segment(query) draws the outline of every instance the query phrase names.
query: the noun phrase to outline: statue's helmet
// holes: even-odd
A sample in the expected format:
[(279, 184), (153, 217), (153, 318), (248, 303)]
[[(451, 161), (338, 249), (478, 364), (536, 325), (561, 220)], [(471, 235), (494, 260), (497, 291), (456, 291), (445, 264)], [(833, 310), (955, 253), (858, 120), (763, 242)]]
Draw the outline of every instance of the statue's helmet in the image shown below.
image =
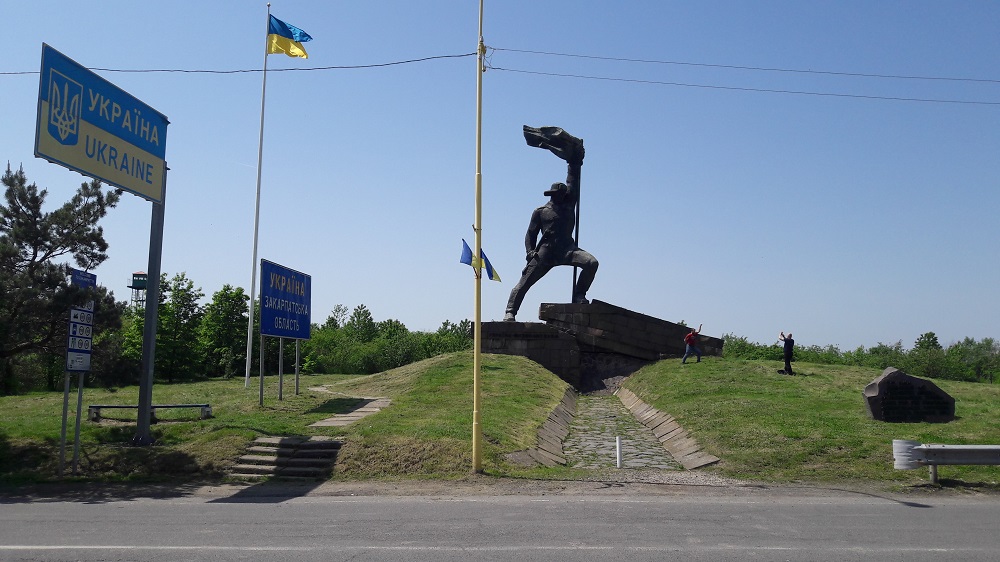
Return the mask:
[(559, 194), (564, 194), (568, 193), (569, 187), (564, 183), (558, 182), (552, 184), (549, 190), (546, 191), (542, 194), (549, 196)]

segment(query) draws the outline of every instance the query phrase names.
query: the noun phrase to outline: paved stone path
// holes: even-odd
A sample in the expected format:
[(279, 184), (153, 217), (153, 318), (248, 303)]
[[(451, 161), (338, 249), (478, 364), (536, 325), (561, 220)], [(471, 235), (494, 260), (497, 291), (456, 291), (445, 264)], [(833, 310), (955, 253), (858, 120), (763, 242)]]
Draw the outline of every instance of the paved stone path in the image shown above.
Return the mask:
[[(391, 400), (387, 398), (377, 397), (375, 398), (357, 398), (358, 403), (352, 411), (335, 415), (329, 418), (311, 424), (310, 427), (340, 427), (349, 425), (367, 416), (378, 412), (382, 409), (387, 407), (391, 404)], [(310, 391), (330, 393), (331, 391), (327, 387), (331, 385), (324, 385), (319, 387), (309, 387)]]
[(616, 395), (579, 395), (576, 414), (563, 445), (563, 451), (567, 461), (567, 466), (590, 469), (617, 468), (616, 435), (622, 438), (622, 469), (634, 468), (681, 470), (681, 465), (674, 460), (649, 429), (638, 422)]

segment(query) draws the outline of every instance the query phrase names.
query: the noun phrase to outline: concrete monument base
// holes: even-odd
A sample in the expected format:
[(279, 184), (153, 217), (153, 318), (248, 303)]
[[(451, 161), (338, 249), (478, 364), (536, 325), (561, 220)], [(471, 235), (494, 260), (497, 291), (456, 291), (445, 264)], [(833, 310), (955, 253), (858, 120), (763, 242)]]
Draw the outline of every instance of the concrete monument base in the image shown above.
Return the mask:
[[(483, 322), (482, 327), (482, 352), (524, 356), (537, 362), (557, 375), (578, 390), (585, 392), (603, 388), (603, 380), (627, 375), (656, 360), (683, 355), (685, 348), (683, 338), (691, 328), (595, 300), (588, 304), (566, 304), (544, 303), (540, 305), (539, 318), (545, 323), (523, 322)], [(722, 339), (701, 335), (698, 339), (704, 355), (721, 355)]]

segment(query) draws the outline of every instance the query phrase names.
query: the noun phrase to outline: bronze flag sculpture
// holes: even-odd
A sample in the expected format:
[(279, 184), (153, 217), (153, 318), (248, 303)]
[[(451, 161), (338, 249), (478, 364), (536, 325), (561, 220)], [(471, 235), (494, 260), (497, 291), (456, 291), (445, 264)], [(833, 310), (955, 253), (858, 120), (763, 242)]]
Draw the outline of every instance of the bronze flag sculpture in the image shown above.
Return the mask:
[(594, 279), (599, 263), (594, 256), (578, 247), (574, 232), (578, 219), (578, 206), (580, 194), (580, 174), (585, 153), (582, 140), (557, 127), (545, 127), (535, 128), (523, 126), (524, 136), (529, 146), (547, 149), (568, 164), (566, 183), (555, 183), (543, 194), (550, 197), (550, 201), (535, 210), (532, 214), (525, 237), (526, 265), (519, 280), (512, 290), (507, 304), (504, 321), (514, 321), (526, 292), (553, 267), (560, 265), (570, 265), (581, 268), (581, 272), (573, 288), (572, 303), (587, 303), (586, 294)]

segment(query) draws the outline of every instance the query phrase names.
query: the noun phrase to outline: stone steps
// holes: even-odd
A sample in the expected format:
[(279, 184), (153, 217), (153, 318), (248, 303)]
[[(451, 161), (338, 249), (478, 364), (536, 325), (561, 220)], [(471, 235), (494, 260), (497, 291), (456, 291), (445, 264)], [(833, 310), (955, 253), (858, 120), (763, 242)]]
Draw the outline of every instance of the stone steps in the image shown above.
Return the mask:
[(668, 471), (676, 471), (683, 468), (659, 442), (649, 429), (638, 421), (633, 415), (615, 396), (607, 394), (593, 394), (580, 397), (579, 408), (570, 433), (562, 446), (570, 467), (593, 470), (616, 469), (618, 457), (616, 446), (619, 438), (621, 442), (621, 468), (626, 469)]
[(671, 470), (691, 470), (720, 461), (719, 459), (701, 450), (699, 443), (687, 433), (672, 416), (659, 411), (638, 399), (634, 393), (620, 388), (612, 395), (592, 394), (580, 397), (570, 388), (539, 430), (535, 447), (508, 455), (511, 461), (527, 466), (551, 466), (564, 465), (589, 469), (614, 467), (616, 458), (615, 449), (616, 437), (622, 437), (623, 468)]
[(624, 406), (629, 409), (638, 421), (650, 429), (665, 449), (687, 470), (691, 470), (717, 462), (721, 459), (701, 450), (699, 443), (687, 433), (685, 429), (679, 425), (673, 417), (660, 411), (645, 403), (628, 389), (620, 388), (616, 393)]
[(341, 442), (325, 437), (258, 437), (247, 449), (229, 473), (233, 477), (248, 480), (257, 480), (270, 478), (319, 480), (327, 478), (331, 473), (341, 446)]

